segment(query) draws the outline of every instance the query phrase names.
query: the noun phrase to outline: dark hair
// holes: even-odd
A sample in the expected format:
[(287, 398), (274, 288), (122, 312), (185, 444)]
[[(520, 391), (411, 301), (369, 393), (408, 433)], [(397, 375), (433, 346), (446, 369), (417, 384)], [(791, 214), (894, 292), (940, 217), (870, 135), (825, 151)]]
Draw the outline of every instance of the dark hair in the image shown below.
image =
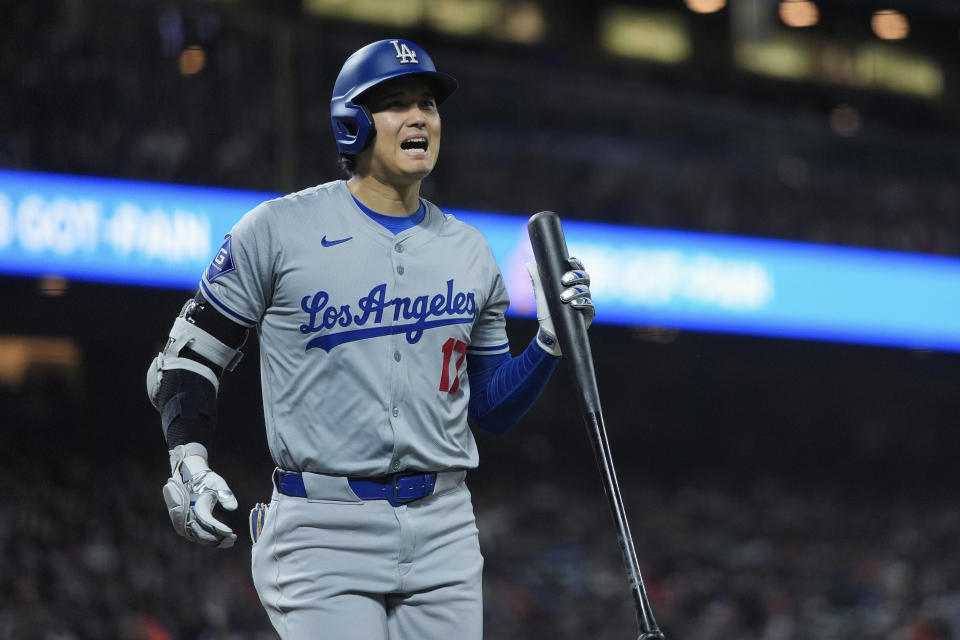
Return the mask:
[(340, 153), (338, 159), (338, 166), (349, 178), (353, 177), (356, 171), (356, 156), (352, 154)]

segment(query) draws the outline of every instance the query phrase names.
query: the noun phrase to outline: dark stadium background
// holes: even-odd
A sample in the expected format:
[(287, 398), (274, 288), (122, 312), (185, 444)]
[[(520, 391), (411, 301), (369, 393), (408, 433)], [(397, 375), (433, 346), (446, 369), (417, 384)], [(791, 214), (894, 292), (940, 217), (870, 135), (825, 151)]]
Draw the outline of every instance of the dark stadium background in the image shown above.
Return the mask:
[[(960, 255), (960, 57), (960, 6), (950, 2), (825, 1), (809, 34), (840, 46), (869, 38), (873, 10), (899, 8), (910, 18), (909, 46), (941, 63), (944, 93), (933, 100), (820, 79), (784, 80), (746, 73), (731, 62), (731, 7), (701, 16), (678, 2), (622, 2), (629, 9), (668, 11), (687, 23), (694, 42), (692, 58), (676, 65), (618, 58), (603, 51), (596, 34), (606, 3), (533, 2), (547, 23), (537, 43), (508, 42), (492, 33), (453, 36), (424, 21), (403, 29), (310, 14), (308, 2), (41, 1), (0, 6), (0, 167), (280, 191), (293, 190), (338, 177), (327, 111), (330, 87), (344, 57), (368, 41), (400, 33), (427, 47), (440, 67), (460, 78), (461, 88), (444, 110), (443, 155), (423, 194), (442, 206), (528, 214), (548, 208), (570, 218), (952, 255)], [(956, 507), (960, 359), (958, 354), (597, 325), (590, 332), (607, 423), (640, 561), (658, 620), (670, 640), (943, 639), (960, 637), (960, 514)], [(223, 383), (213, 464), (237, 492), (242, 508), (224, 517), (242, 536), (229, 552), (196, 548), (179, 539), (170, 527), (159, 490), (169, 472), (158, 420), (144, 393), (144, 371), (189, 292), (69, 282), (63, 295), (45, 295), (34, 279), (0, 278), (0, 335), (69, 338), (80, 350), (79, 368), (32, 367), (19, 383), (0, 382), (0, 638), (273, 638), (249, 580), (245, 509), (268, 497), (270, 464), (263, 433), (257, 342), (252, 339), (243, 365)], [(502, 439), (479, 434), (482, 467), (471, 476), (486, 563), (487, 638), (628, 638), (636, 635), (630, 597), (600, 484), (566, 370), (562, 367), (526, 420)], [(509, 334), (516, 353), (534, 332), (534, 322), (513, 319)], [(182, 52), (200, 46), (206, 56), (198, 74), (182, 74)], [(835, 120), (840, 105), (856, 118), (846, 129)]]

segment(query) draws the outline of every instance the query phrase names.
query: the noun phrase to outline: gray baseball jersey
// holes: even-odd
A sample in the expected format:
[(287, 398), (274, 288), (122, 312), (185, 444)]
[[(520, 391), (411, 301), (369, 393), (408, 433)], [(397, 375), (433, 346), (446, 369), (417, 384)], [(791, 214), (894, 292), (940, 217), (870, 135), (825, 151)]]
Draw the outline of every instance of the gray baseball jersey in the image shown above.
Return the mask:
[(466, 420), (469, 389), (465, 360), (468, 353), (508, 353), (504, 316), (509, 303), (502, 277), (485, 238), (480, 232), (427, 202), (424, 222), (395, 236), (361, 211), (342, 179), (260, 204), (236, 224), (200, 282), (204, 295), (222, 314), (259, 332), (264, 410), (269, 447), (276, 465), (287, 470), (372, 477), (404, 470), (436, 471), (474, 468), (478, 462), (476, 444)]

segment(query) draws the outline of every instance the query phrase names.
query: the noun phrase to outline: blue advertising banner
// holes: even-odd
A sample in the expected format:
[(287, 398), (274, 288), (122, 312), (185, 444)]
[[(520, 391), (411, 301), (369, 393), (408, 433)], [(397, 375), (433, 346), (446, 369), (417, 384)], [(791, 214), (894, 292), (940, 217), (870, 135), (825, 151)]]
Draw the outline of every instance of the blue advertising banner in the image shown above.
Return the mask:
[[(599, 322), (633, 326), (649, 326), (960, 351), (960, 259), (892, 252), (571, 221), (563, 222), (569, 250), (586, 264), (592, 277)], [(100, 178), (0, 170), (0, 274), (25, 276), (58, 275), (71, 279), (193, 290), (231, 227), (245, 212), (278, 194)], [(531, 316), (536, 311), (524, 263), (533, 259), (526, 230), (526, 217), (447, 210), (479, 228), (488, 237), (510, 291), (512, 315)]]
[(75, 176), (0, 170), (0, 273), (20, 275), (56, 274), (72, 279), (179, 288), (195, 288), (202, 271), (222, 242), (223, 236), (239, 217), (272, 194), (212, 188)]

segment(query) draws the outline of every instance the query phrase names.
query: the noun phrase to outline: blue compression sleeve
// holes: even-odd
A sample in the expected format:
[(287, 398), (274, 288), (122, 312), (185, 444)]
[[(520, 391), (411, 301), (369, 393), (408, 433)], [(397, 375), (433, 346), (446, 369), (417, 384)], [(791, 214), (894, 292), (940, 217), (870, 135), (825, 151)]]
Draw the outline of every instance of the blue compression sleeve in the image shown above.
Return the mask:
[(477, 427), (497, 435), (503, 434), (522, 418), (542, 392), (561, 359), (545, 352), (534, 339), (521, 355), (515, 357), (505, 354), (484, 356), (470, 355), (467, 362), (467, 370), (470, 382), (469, 416)]

